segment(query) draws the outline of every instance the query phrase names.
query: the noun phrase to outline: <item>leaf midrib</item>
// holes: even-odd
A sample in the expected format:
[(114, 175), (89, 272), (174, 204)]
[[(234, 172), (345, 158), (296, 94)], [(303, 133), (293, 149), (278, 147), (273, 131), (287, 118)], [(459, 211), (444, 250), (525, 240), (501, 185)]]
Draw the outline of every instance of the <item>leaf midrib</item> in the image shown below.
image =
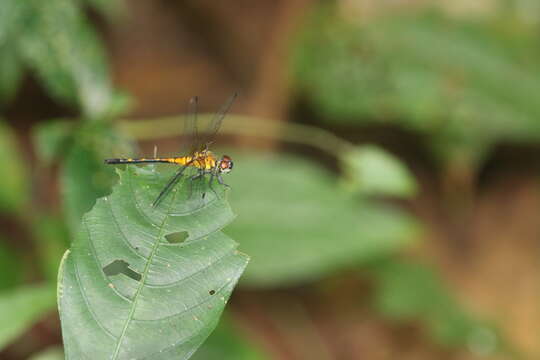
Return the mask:
[[(115, 350), (112, 356), (111, 360), (116, 360), (120, 351), (121, 346), (126, 333), (130, 323), (133, 318), (134, 313), (138, 302), (139, 295), (145, 285), (145, 282), (154, 256), (161, 242), (160, 240), (162, 236), (165, 225), (170, 216), (170, 211), (174, 202), (177, 192), (174, 192), (169, 208), (165, 214), (164, 218), (160, 225), (158, 235), (155, 243), (145, 265), (140, 282), (140, 284), (135, 293), (131, 307), (130, 311), (126, 320), (125, 324), (119, 337), (118, 338)], [(132, 180), (130, 175), (130, 184)]]

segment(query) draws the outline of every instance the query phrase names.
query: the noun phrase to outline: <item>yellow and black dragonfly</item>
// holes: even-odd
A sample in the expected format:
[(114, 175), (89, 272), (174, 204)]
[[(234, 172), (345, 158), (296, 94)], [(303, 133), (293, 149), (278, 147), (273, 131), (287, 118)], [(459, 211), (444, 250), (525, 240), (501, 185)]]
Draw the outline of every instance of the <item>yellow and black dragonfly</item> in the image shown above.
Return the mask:
[[(212, 186), (215, 180), (222, 186), (229, 187), (222, 179), (222, 175), (230, 172), (233, 168), (233, 162), (230, 156), (224, 155), (218, 159), (209, 149), (227, 113), (237, 96), (236, 92), (227, 101), (213, 118), (205, 132), (199, 132), (197, 113), (198, 101), (198, 97), (194, 97), (190, 99), (190, 114), (186, 123), (186, 129), (185, 133), (189, 136), (192, 145), (187, 153), (182, 156), (161, 158), (157, 157), (151, 158), (121, 158), (105, 159), (105, 164), (131, 164), (154, 163), (167, 163), (182, 166), (169, 181), (152, 204), (153, 207), (157, 207), (181, 179), (185, 176), (190, 183), (190, 193), (192, 190), (193, 182), (198, 180), (202, 181), (209, 175), (209, 180), (208, 187), (215, 193)], [(202, 192), (202, 198), (206, 194)]]

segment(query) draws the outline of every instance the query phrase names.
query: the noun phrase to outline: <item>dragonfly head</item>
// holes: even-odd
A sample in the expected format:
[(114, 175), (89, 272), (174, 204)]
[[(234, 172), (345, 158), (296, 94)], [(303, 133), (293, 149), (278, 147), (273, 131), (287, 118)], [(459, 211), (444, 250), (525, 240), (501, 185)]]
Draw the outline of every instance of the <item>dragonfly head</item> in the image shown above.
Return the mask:
[(218, 166), (219, 172), (222, 173), (227, 173), (231, 171), (234, 165), (232, 160), (229, 156), (225, 155), (220, 159)]

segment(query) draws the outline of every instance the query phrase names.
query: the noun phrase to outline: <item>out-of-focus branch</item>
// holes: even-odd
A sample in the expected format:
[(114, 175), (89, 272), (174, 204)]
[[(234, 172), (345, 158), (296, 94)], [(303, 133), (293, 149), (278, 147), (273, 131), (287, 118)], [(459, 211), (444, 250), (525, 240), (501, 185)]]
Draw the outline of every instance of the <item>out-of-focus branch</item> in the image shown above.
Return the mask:
[[(221, 129), (219, 134), (228, 135), (254, 137), (287, 142), (311, 146), (338, 157), (352, 149), (353, 144), (323, 129), (311, 126), (274, 121), (253, 117), (236, 115), (229, 116)], [(122, 120), (117, 123), (121, 132), (129, 135), (138, 140), (152, 140), (181, 135), (183, 134), (183, 127), (180, 123), (187, 119), (183, 116), (178, 116), (136, 121)], [(200, 115), (200, 121), (204, 123), (210, 119), (211, 115)]]

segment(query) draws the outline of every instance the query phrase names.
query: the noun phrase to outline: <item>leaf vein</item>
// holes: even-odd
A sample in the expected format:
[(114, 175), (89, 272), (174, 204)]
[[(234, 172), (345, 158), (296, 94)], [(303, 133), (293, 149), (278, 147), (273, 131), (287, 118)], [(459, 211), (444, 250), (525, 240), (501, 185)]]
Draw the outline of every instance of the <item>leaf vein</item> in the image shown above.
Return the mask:
[[(128, 185), (133, 195), (132, 197), (134, 206), (137, 211), (141, 216), (143, 218), (153, 227), (157, 227), (157, 223), (156, 225), (153, 220), (143, 211), (141, 206), (138, 200), (136, 191), (134, 190), (132, 180), (132, 176), (130, 172), (128, 176), (129, 178)], [(159, 235), (157, 238), (153, 235), (149, 234), (149, 236), (156, 240), (159, 240)], [(159, 232), (161, 232), (162, 228), (159, 228)], [(164, 221), (168, 216), (165, 216)]]
[[(81, 281), (78, 267), (76, 262), (73, 258), (72, 262), (74, 267), (75, 273), (75, 278), (79, 287), (82, 297), (90, 314), (92, 318), (95, 322), (107, 335), (113, 339), (117, 339), (101, 322), (93, 310), (89, 303), (88, 298)], [(90, 234), (88, 230), (85, 226), (87, 233), (90, 238)]]
[[(131, 308), (121, 333), (119, 337), (113, 354), (111, 358), (113, 360), (117, 359), (119, 354), (122, 343), (129, 326), (133, 318), (139, 296), (142, 290), (145, 285), (146, 279), (148, 275), (153, 258), (158, 249), (161, 242), (160, 239), (164, 227), (166, 222), (169, 217), (169, 213), (166, 213), (163, 219), (159, 228), (159, 232), (155, 243), (149, 256), (146, 262), (145, 267), (143, 271), (139, 286), (136, 291), (134, 295), (132, 305), (131, 303)], [(132, 175), (128, 171), (129, 185), (134, 195), (133, 197), (136, 209), (138, 205), (135, 192), (133, 191), (132, 182)], [(173, 198), (173, 203), (174, 201), (175, 195)]]
[[(92, 240), (92, 236), (85, 219), (84, 218), (82, 222), (86, 230), (89, 239), (90, 249), (92, 252), (94, 259), (96, 259), (96, 262), (99, 268), (102, 269), (101, 266), (102, 265), (99, 261), (96, 250), (95, 249), (94, 244)], [(119, 292), (115, 287), (111, 287), (112, 290), (121, 298), (129, 303), (133, 302), (132, 301), (132, 300), (127, 297)], [(103, 271), (99, 271), (103, 279), (107, 282), (111, 281), (110, 280), (104, 273)]]
[(211, 262), (200, 269), (174, 282), (161, 285), (159, 284), (146, 284), (147, 287), (156, 288), (166, 288), (173, 287), (193, 277), (202, 272), (203, 272), (215, 264), (219, 262), (229, 256), (233, 252), (234, 248), (232, 248), (223, 255), (215, 259)]
[(112, 218), (114, 223), (118, 230), (124, 243), (129, 247), (132, 252), (141, 258), (145, 260), (147, 260), (147, 258), (138, 252), (134, 247), (129, 241), (126, 236), (122, 230), (114, 212), (110, 199), (106, 198), (111, 215)]
[(180, 316), (198, 307), (199, 307), (216, 298), (223, 292), (232, 281), (233, 280), (226, 282), (225, 283), (222, 287), (218, 289), (214, 295), (210, 295), (203, 301), (181, 311), (170, 315), (159, 318), (153, 319), (137, 319), (133, 318), (132, 320), (138, 322), (156, 322), (166, 320), (171, 318)]

